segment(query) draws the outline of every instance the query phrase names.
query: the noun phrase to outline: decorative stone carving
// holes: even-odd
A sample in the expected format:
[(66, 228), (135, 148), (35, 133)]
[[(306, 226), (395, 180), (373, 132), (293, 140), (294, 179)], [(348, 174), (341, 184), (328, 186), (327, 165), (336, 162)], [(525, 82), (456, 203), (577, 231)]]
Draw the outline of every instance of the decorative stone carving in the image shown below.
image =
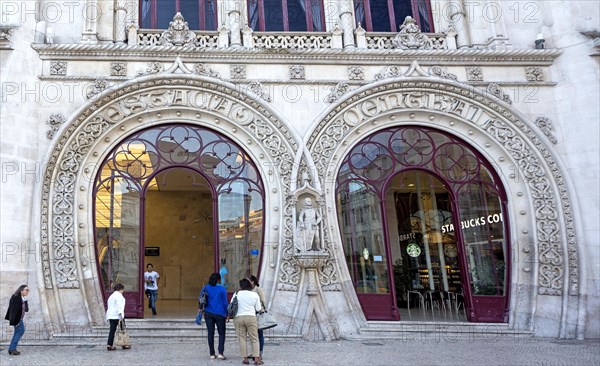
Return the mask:
[(304, 253), (308, 251), (322, 251), (324, 247), (323, 242), (324, 238), (323, 231), (324, 218), (321, 207), (325, 202), (320, 192), (311, 186), (307, 172), (303, 170), (302, 179), (304, 183), (302, 187), (296, 190), (293, 194), (293, 200), (296, 205), (296, 213), (294, 216), (296, 225), (295, 228), (294, 241), (295, 253)]
[(231, 65), (230, 68), (230, 75), (231, 79), (246, 79), (246, 65)]
[(362, 66), (348, 66), (348, 76), (349, 80), (364, 80), (364, 70)]
[(512, 104), (512, 101), (508, 95), (504, 93), (498, 84), (492, 83), (487, 86), (486, 91), (488, 93), (489, 93), (499, 99), (509, 104)]
[(526, 77), (528, 81), (544, 81), (544, 77), (543, 70), (541, 67), (526, 67), (525, 69), (526, 73)]
[(449, 73), (445, 67), (437, 66), (432, 66), (429, 70), (429, 74), (433, 76), (436, 76), (442, 78), (453, 80), (457, 80), (457, 76), (455, 74)]
[(535, 121), (536, 126), (540, 128), (540, 129), (548, 138), (553, 144), (557, 144), (557, 140), (554, 134), (555, 131), (552, 122), (546, 117), (537, 117)]
[(103, 91), (108, 88), (108, 84), (106, 80), (102, 78), (100, 78), (95, 80), (93, 85), (88, 86), (86, 96), (88, 100), (92, 98)]
[(268, 102), (272, 101), (271, 97), (267, 91), (263, 89), (263, 87), (261, 83), (256, 81), (254, 81), (249, 84), (249, 89), (253, 92), (260, 98)]
[(302, 65), (290, 65), (289, 68), (290, 75), (290, 79), (305, 79), (305, 67)]
[(66, 75), (67, 69), (67, 62), (65, 61), (51, 61), (50, 68), (50, 75)]
[(52, 114), (49, 119), (46, 123), (51, 126), (51, 130), (47, 132), (47, 135), (48, 139), (52, 139), (60, 127), (66, 120), (66, 118), (61, 114)]
[(151, 62), (147, 64), (146, 69), (138, 72), (138, 76), (154, 74), (160, 73), (164, 71), (164, 66), (162, 63), (158, 62)]
[(161, 44), (167, 46), (173, 46), (194, 47), (195, 45), (196, 36), (194, 32), (190, 30), (188, 24), (184, 19), (180, 12), (177, 12), (173, 19), (169, 24), (169, 29), (162, 33), (161, 38)]
[[(255, 138), (270, 157), (282, 181), (282, 193), (288, 198), (294, 153), (299, 147), (295, 137), (286, 126), (253, 98), (217, 83), (183, 78), (173, 75), (128, 85), (126, 89), (119, 89), (94, 102), (79, 114), (57, 140), (45, 169), (42, 187), (41, 218), (41, 255), (44, 284), (46, 288), (53, 288), (52, 275), (56, 277), (56, 283), (58, 288), (79, 288), (81, 279), (76, 259), (75, 234), (76, 211), (75, 204), (77, 177), (84, 174), (82, 164), (84, 158), (95, 143), (113, 125), (128, 121), (133, 112), (151, 116), (153, 110), (161, 110), (178, 101), (185, 101), (192, 108), (204, 108), (235, 122), (238, 128)], [(292, 213), (295, 209), (287, 199), (285, 207), (282, 256), (280, 277), (291, 291), (298, 288), (300, 268), (292, 259), (293, 247), (293, 228)], [(196, 94), (197, 98), (155, 98), (155, 93), (159, 88), (166, 94), (179, 93), (186, 95)], [(124, 94), (142, 103), (132, 105), (124, 99)], [(223, 110), (221, 100), (231, 107)]]
[(474, 66), (472, 67), (466, 67), (466, 73), (468, 82), (469, 81), (483, 81), (483, 75), (482, 68), (478, 66)]
[(110, 75), (113, 76), (127, 76), (127, 63), (123, 62), (111, 62), (110, 69)]
[(12, 49), (11, 36), (11, 34), (12, 30), (17, 28), (17, 26), (11, 25), (0, 25), (0, 50), (7, 50)]
[[(336, 179), (328, 168), (335, 157), (333, 152), (352, 130), (361, 126), (362, 121), (371, 120), (362, 115), (363, 103), (368, 103), (369, 108), (377, 107), (377, 111), (382, 114), (391, 109), (398, 111), (417, 108), (439, 112), (449, 112), (453, 105), (461, 105), (461, 117), (474, 123), (483, 116), (482, 107), (486, 108), (504, 119), (490, 119), (481, 126), (489, 137), (497, 141), (516, 162), (520, 172), (531, 189), (531, 197), (535, 212), (535, 224), (539, 258), (538, 275), (539, 294), (552, 295), (561, 295), (568, 289), (570, 295), (578, 295), (578, 254), (572, 208), (561, 170), (543, 142), (520, 118), (491, 98), (483, 96), (468, 89), (431, 81), (424, 82), (407, 80), (392, 82), (369, 89), (347, 99), (321, 121), (307, 141), (307, 145), (322, 181), (327, 182)], [(409, 93), (415, 90), (419, 92), (419, 96), (410, 101), (410, 105), (405, 104), (402, 98), (397, 98), (393, 105), (378, 102), (385, 99), (384, 93)], [(432, 98), (436, 101), (449, 95), (456, 99), (455, 103), (430, 103)], [(568, 262), (562, 249), (562, 241), (563, 235), (567, 240)], [(569, 285), (564, 283), (567, 268), (569, 272)], [(562, 204), (562, 216), (557, 206)], [(545, 165), (541, 161), (540, 157), (544, 159)]]
[(202, 64), (196, 64), (194, 68), (194, 72), (197, 74), (218, 79), (222, 79), (219, 73), (207, 67)]
[(415, 20), (411, 16), (407, 16), (405, 20), (401, 26), (400, 25), (400, 30), (392, 42), (397, 48), (404, 49), (432, 49), (433, 47), (430, 39), (424, 34), (422, 34)]
[(349, 86), (348, 82), (341, 82), (337, 84), (336, 84), (332, 92), (328, 95), (326, 99), (328, 103), (333, 103), (337, 101), (349, 90)]
[(400, 66), (387, 66), (380, 72), (375, 75), (374, 79), (375, 81), (402, 76), (402, 74)]

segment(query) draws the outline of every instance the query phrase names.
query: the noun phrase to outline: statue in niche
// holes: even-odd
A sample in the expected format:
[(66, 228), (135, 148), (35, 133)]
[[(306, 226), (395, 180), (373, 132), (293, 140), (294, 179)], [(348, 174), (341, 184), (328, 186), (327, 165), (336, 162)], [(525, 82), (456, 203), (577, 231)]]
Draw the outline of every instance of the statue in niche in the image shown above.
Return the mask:
[(320, 208), (314, 208), (313, 201), (310, 197), (304, 198), (304, 207), (300, 210), (297, 221), (297, 243), (298, 241), (297, 249), (300, 251), (304, 250), (309, 251), (318, 251), (322, 249), (322, 239), (321, 230), (322, 216)]

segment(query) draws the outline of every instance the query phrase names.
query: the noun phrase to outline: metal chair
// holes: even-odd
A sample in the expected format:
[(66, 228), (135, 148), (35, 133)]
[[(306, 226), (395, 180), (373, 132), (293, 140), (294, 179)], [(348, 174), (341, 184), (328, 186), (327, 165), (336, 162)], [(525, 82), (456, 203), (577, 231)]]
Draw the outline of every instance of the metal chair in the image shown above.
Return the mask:
[(419, 302), (419, 306), (422, 311), (425, 312), (425, 301), (424, 297), (421, 293), (420, 291), (414, 290), (410, 290), (408, 291), (407, 292), (407, 308), (409, 315), (410, 317), (411, 315), (410, 310), (411, 298), (411, 294), (412, 294), (414, 298), (415, 295), (419, 296), (417, 298)]
[(438, 309), (442, 311), (446, 312), (446, 306), (443, 299), (441, 292), (437, 291), (428, 291), (426, 294), (426, 298), (429, 303), (431, 307), (432, 313), (434, 312), (434, 305), (437, 305)]

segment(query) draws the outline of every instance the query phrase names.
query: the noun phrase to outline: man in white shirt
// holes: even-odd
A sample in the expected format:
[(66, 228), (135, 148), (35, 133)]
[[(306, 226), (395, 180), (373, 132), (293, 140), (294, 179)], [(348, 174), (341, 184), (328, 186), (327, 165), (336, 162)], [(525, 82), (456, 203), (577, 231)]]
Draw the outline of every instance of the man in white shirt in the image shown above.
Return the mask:
[(149, 262), (146, 267), (147, 269), (144, 275), (144, 280), (145, 280), (144, 284), (146, 296), (149, 298), (149, 307), (152, 311), (152, 315), (157, 315), (156, 308), (156, 302), (158, 294), (158, 281), (160, 276), (157, 272), (153, 270), (153, 265)]

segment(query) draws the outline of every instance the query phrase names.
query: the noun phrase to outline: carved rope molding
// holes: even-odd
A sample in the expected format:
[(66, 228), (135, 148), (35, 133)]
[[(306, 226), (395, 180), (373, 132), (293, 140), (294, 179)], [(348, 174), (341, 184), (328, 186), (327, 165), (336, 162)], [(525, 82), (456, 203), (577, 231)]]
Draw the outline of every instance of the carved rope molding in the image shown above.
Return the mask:
[[(561, 296), (565, 290), (564, 279), (565, 262), (561, 238), (561, 225), (560, 221), (564, 221), (569, 276), (568, 295), (578, 295), (578, 257), (573, 214), (567, 188), (561, 169), (550, 152), (546, 143), (535, 132), (510, 110), (488, 97), (484, 96), (468, 87), (462, 87), (450, 82), (416, 80), (391, 80), (366, 90), (358, 92), (343, 101), (329, 112), (318, 125), (308, 141), (307, 146), (323, 181), (336, 177), (325, 176), (328, 166), (332, 161), (333, 152), (350, 131), (371, 118), (349, 123), (342, 114), (355, 106), (358, 111), (364, 102), (375, 96), (385, 99), (385, 95), (405, 93), (408, 103), (412, 103), (420, 96), (436, 95), (449, 96), (468, 105), (481, 105), (498, 115), (492, 120), (478, 126), (488, 133), (488, 137), (496, 140), (517, 163), (531, 190), (535, 212), (535, 224), (538, 242), (539, 265), (538, 294)], [(422, 108), (429, 111), (435, 108), (426, 106), (396, 106), (377, 112), (381, 113)], [(438, 103), (436, 112), (446, 112), (460, 115), (470, 113), (464, 105), (460, 112), (443, 109), (451, 107), (445, 103)], [(538, 151), (545, 161), (545, 167), (534, 151)], [(558, 205), (562, 206), (562, 220), (559, 219), (560, 213)], [(363, 107), (373, 110), (374, 103)], [(414, 91), (415, 96), (412, 100), (409, 94)], [(557, 187), (556, 191), (552, 184), (552, 179)]]
[[(188, 107), (223, 115), (247, 133), (255, 137), (270, 156), (282, 180), (282, 193), (288, 197), (294, 155), (299, 146), (293, 133), (273, 113), (251, 97), (222, 84), (195, 76), (170, 75), (149, 76), (129, 82), (118, 89), (105, 91), (73, 119), (63, 130), (52, 150), (45, 169), (42, 187), (41, 202), (41, 256), (45, 288), (53, 288), (52, 274), (54, 273), (57, 288), (79, 288), (81, 279), (77, 268), (75, 237), (75, 212), (76, 180), (82, 173), (82, 162), (95, 142), (114, 126), (137, 115), (149, 112), (153, 109), (163, 109), (166, 105), (181, 108)], [(215, 104), (208, 103), (203, 105), (206, 109), (191, 103), (191, 98), (185, 98), (187, 92), (204, 93), (214, 99)], [(148, 100), (143, 100), (148, 91), (152, 91), (154, 105)], [(283, 218), (287, 228), (292, 226), (291, 216)], [(252, 114), (252, 118), (245, 118), (248, 112)], [(285, 212), (291, 212), (290, 207), (285, 207)]]

